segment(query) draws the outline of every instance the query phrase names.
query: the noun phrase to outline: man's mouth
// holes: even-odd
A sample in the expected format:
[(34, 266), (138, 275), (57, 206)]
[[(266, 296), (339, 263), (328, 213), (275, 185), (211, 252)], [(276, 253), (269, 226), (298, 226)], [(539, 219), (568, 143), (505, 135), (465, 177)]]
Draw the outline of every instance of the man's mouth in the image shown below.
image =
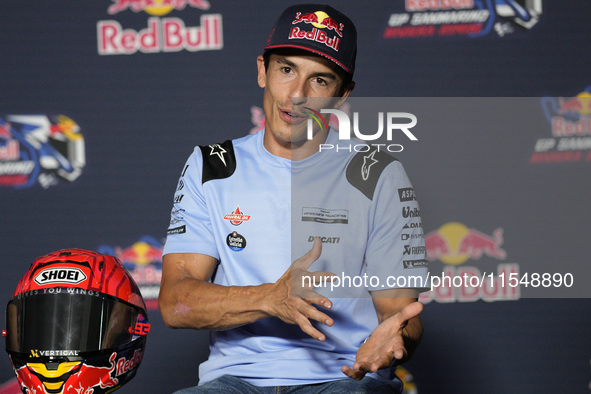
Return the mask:
[(302, 114), (302, 113), (289, 110), (284, 110), (280, 109), (280, 112), (284, 120), (288, 122), (293, 124), (302, 122), (308, 119), (308, 115)]

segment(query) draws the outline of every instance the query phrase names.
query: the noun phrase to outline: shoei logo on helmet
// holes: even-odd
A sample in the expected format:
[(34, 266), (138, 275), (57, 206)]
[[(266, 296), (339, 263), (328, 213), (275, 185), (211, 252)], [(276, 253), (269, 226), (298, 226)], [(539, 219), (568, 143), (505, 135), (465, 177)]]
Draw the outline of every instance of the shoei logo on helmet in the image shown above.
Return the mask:
[(78, 284), (82, 282), (87, 279), (86, 275), (81, 269), (77, 268), (70, 268), (62, 267), (60, 268), (49, 268), (42, 271), (35, 277), (34, 281), (39, 285), (43, 285), (59, 283)]

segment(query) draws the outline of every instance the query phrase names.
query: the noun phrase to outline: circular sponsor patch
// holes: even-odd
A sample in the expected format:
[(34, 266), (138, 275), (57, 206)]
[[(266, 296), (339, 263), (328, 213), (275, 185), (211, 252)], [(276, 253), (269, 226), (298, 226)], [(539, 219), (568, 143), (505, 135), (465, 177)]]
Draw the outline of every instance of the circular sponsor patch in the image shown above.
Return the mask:
[(246, 246), (246, 239), (241, 235), (236, 232), (233, 232), (227, 235), (226, 242), (227, 244), (230, 249), (237, 252), (242, 251)]

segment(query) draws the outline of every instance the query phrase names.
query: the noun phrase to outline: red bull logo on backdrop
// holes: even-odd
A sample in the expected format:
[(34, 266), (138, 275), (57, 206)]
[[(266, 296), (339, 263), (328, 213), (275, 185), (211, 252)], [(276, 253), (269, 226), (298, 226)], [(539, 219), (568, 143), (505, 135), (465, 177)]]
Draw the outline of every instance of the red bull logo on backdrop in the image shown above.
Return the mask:
[(144, 236), (138, 241), (127, 247), (114, 247), (103, 245), (96, 250), (100, 253), (115, 256), (120, 260), (122, 264), (132, 276), (139, 288), (148, 310), (157, 310), (159, 306), (157, 302), (162, 274), (162, 252), (163, 244), (148, 236)]
[(203, 10), (207, 10), (211, 7), (209, 1), (203, 0), (113, 0), (113, 4), (107, 9), (110, 16), (126, 10), (130, 10), (137, 13), (143, 11), (154, 16), (162, 16), (167, 14), (174, 10), (182, 10), (187, 7), (191, 7)]
[(115, 0), (107, 11), (111, 16), (127, 10), (137, 12), (143, 11), (152, 16), (148, 18), (146, 27), (137, 31), (133, 29), (124, 28), (118, 20), (106, 20), (97, 22), (97, 43), (99, 55), (113, 55), (143, 53), (179, 52), (184, 50), (192, 52), (207, 50), (219, 50), (223, 48), (222, 20), (221, 14), (201, 14), (199, 26), (188, 26), (184, 20), (176, 17), (159, 18), (174, 11), (181, 12), (188, 6), (195, 9), (206, 10), (210, 8), (209, 2), (202, 0)]
[(398, 10), (390, 15), (387, 26), (382, 37), (386, 39), (409, 39), (421, 37), (454, 37), (461, 36), (473, 38), (494, 34), (500, 38), (516, 32), (529, 30), (538, 23), (542, 13), (542, 0), (404, 0), (404, 9)]
[[(506, 263), (496, 264), (494, 261), (504, 261), (507, 257), (507, 253), (502, 247), (504, 241), (502, 228), (497, 228), (490, 234), (468, 227), (458, 222), (450, 222), (425, 235), (425, 242), (428, 261), (439, 261), (444, 264), (441, 275), (434, 274), (432, 285), (432, 290), (421, 295), (421, 302), (429, 302), (433, 300), (440, 302), (461, 302), (483, 300), (487, 301), (516, 300), (520, 298), (519, 287), (513, 286), (509, 283), (509, 278), (519, 274), (519, 265)], [(483, 268), (463, 264), (469, 261), (482, 260), (492, 261), (494, 263), (485, 262)]]
[(8, 115), (0, 118), (0, 187), (10, 187), (18, 189), (27, 188), (37, 184), (45, 188), (56, 185), (61, 181), (73, 182), (80, 176), (86, 163), (84, 139), (76, 122), (64, 115), (53, 116), (41, 115)]
[(550, 127), (550, 134), (543, 138), (538, 139), (534, 147), (534, 151), (530, 159), (531, 164), (559, 163), (568, 162), (591, 162), (591, 85), (574, 97), (567, 98), (561, 97), (542, 97), (541, 102), (542, 109)]

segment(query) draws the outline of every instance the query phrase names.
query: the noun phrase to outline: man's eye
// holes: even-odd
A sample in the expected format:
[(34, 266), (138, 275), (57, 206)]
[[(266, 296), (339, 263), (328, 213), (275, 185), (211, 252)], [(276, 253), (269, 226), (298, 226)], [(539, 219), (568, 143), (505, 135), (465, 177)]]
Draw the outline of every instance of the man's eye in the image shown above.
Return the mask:
[(282, 72), (287, 74), (291, 73), (292, 69), (289, 67), (285, 66), (281, 68)]
[(316, 78), (316, 83), (318, 83), (318, 84), (323, 86), (327, 85), (327, 81), (322, 78)]

